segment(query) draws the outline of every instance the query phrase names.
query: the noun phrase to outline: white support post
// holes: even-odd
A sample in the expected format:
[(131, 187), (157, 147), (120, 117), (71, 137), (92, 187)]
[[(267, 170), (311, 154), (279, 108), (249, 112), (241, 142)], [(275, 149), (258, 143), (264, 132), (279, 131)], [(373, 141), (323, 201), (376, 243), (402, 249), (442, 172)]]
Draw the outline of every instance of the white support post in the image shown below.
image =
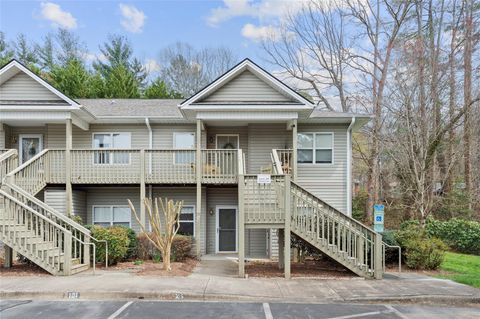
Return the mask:
[(141, 148), (140, 155), (140, 207), (140, 223), (146, 227), (146, 212), (145, 207), (144, 200), (146, 196), (145, 174), (145, 173), (145, 150)]
[(382, 252), (382, 235), (378, 233), (375, 233), (374, 243), (375, 247), (374, 246), (375, 251), (374, 262), (374, 273), (375, 279), (382, 279), (383, 275)]
[(202, 175), (201, 144), (201, 140), (202, 124), (201, 120), (197, 120), (196, 127), (196, 198), (195, 227), (196, 231), (195, 235), (196, 249), (196, 253), (197, 257), (201, 257), (201, 249), (200, 245), (201, 241), (200, 239), (202, 235), (201, 232), (202, 228), (201, 221), (201, 214), (202, 194), (202, 190), (201, 179)]
[(65, 180), (66, 188), (66, 215), (72, 215), (73, 211), (72, 189), (71, 176), (72, 166), (71, 168), (72, 163), (71, 159), (72, 139), (72, 120), (67, 118), (66, 123), (66, 145), (65, 162), (65, 166), (66, 172), (65, 170), (66, 182)]
[(238, 236), (239, 240), (238, 247), (238, 255), (239, 275), (240, 279), (245, 277), (245, 222), (244, 199), (245, 201), (244, 192), (245, 185), (244, 180), (244, 175), (238, 175), (238, 198), (239, 216), (238, 221), (239, 219), (239, 232)]
[(4, 268), (11, 268), (13, 263), (13, 249), (10, 247), (4, 244)]
[(297, 139), (298, 125), (297, 120), (293, 120), (292, 129), (292, 170), (293, 168), (292, 177), (293, 181), (297, 181)]
[(290, 231), (291, 225), (290, 189), (291, 188), (290, 181), (290, 176), (285, 174), (285, 217), (284, 240), (284, 273), (286, 279), (290, 279), (291, 275), (291, 251), (290, 247), (291, 243), (291, 235)]

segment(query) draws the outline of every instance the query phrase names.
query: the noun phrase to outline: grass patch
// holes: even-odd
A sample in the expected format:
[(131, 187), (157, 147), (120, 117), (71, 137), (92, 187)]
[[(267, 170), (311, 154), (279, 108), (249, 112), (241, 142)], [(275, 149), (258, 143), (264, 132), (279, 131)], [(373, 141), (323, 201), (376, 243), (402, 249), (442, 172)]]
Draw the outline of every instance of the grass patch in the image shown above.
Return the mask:
[(450, 279), (457, 282), (475, 287), (480, 289), (480, 256), (455, 253), (450, 252), (446, 252), (445, 258), (440, 267), (440, 268), (444, 273), (437, 276), (441, 278)]

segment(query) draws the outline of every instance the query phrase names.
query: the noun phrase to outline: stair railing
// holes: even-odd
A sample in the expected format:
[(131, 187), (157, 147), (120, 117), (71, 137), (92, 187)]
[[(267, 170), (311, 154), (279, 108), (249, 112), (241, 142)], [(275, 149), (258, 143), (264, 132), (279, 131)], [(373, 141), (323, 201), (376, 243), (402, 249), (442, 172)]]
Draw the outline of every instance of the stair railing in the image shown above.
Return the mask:
[(9, 149), (11, 150), (6, 150), (1, 152), (0, 155), (0, 184), (1, 184), (6, 175), (13, 170), (18, 166), (18, 154), (17, 150), (13, 149)]
[[(5, 242), (20, 253), (28, 256), (33, 262), (55, 274), (61, 272), (65, 275), (69, 275), (71, 270), (72, 248), (72, 233), (68, 230), (45, 216), (39, 213), (13, 196), (0, 189), (0, 194), (4, 199), (4, 204), (5, 210), (4, 215), (4, 219), (13, 221), (12, 225), (5, 223), (2, 228), (2, 237)], [(18, 229), (20, 225), (35, 233), (35, 235), (52, 244), (54, 249), (48, 249), (34, 250), (34, 246), (32, 243), (28, 249), (26, 241), (23, 244), (16, 232), (25, 231)], [(13, 238), (9, 237), (7, 233), (7, 228), (13, 228)], [(61, 257), (63, 253), (63, 268)]]

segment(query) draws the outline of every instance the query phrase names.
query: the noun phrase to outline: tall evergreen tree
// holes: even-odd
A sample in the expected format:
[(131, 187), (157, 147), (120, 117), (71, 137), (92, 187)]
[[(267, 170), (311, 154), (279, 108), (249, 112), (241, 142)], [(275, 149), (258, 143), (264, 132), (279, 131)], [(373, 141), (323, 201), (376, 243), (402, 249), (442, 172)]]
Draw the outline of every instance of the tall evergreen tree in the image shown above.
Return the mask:
[(64, 29), (59, 29), (55, 37), (58, 48), (56, 48), (57, 54), (56, 58), (59, 64), (63, 65), (67, 65), (71, 60), (76, 60), (80, 61), (83, 60), (87, 51), (86, 47), (84, 43), (80, 41), (79, 37), (72, 32), (68, 30)]
[(44, 71), (51, 71), (54, 67), (55, 63), (54, 52), (54, 43), (53, 38), (51, 34), (47, 34), (43, 39), (43, 45), (37, 44), (35, 46), (38, 57), (38, 63), (40, 68)]
[(105, 78), (105, 97), (112, 98), (136, 98), (140, 97), (140, 94), (138, 82), (133, 73), (127, 68), (123, 65), (118, 65), (115, 67), (111, 68)]
[(0, 31), (0, 66), (2, 66), (9, 62), (14, 56), (14, 52), (10, 47), (6, 41), (4, 32)]
[(36, 53), (35, 48), (30, 45), (25, 35), (26, 34), (19, 34), (17, 37), (14, 47), (15, 47), (15, 56), (17, 60), (26, 65), (30, 67), (32, 67), (38, 61)]
[(58, 65), (54, 66), (50, 73), (51, 79), (56, 87), (58, 89), (65, 94), (73, 98), (89, 97), (91, 90), (90, 86), (91, 82), (91, 76), (81, 60), (76, 59), (72, 59), (65, 65)]
[(181, 98), (180, 94), (170, 89), (162, 78), (158, 77), (147, 86), (144, 93), (144, 97), (147, 98), (151, 99), (156, 98), (162, 99), (175, 98)]

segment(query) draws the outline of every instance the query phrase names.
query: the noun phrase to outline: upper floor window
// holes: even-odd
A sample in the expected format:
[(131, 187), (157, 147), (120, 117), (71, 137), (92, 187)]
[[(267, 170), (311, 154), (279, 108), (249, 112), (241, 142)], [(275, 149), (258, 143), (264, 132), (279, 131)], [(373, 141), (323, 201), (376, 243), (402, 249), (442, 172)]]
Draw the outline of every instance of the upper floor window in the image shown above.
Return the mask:
[(120, 226), (131, 227), (131, 209), (127, 206), (93, 206), (93, 224), (105, 227), (112, 226)]
[(195, 133), (191, 132), (174, 132), (174, 148), (177, 149), (187, 150), (187, 151), (183, 151), (179, 151), (175, 153), (175, 164), (189, 164), (194, 162), (195, 158), (195, 152), (188, 151), (190, 149), (195, 149)]
[[(129, 149), (131, 146), (131, 133), (93, 133), (93, 147), (97, 149)], [(130, 156), (127, 152), (115, 151), (96, 151), (94, 155), (94, 164), (128, 164), (130, 160)]]
[(325, 133), (298, 133), (297, 138), (298, 159), (298, 163), (306, 163), (329, 164), (333, 163), (333, 133)]

